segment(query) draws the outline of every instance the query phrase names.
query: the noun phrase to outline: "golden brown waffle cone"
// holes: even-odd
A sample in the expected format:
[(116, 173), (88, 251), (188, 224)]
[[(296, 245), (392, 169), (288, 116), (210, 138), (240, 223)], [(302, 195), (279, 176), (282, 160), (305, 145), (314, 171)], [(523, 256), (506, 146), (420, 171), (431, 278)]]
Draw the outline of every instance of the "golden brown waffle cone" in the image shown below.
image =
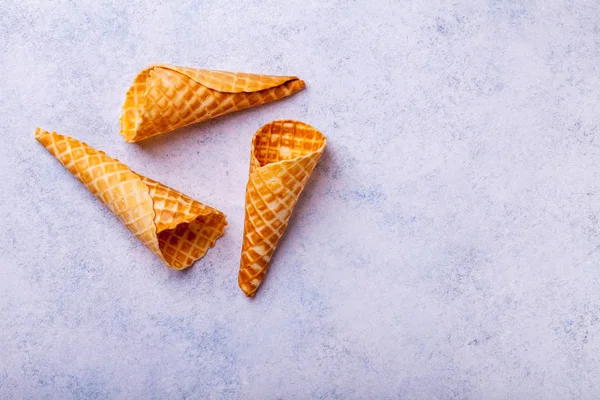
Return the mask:
[(253, 106), (270, 102), (291, 95), (305, 87), (305, 82), (293, 76), (273, 76), (205, 70), (164, 65), (154, 65), (140, 72), (136, 77), (133, 84), (127, 93), (121, 117), (121, 133), (127, 142), (136, 142), (195, 123)]
[(131, 171), (126, 165), (98, 150), (70, 137), (48, 132), (38, 128), (35, 134), (36, 139), (100, 200), (157, 256), (171, 269), (182, 269), (188, 267), (196, 260), (202, 257), (223, 233), (227, 222), (224, 214), (155, 181)]
[(246, 190), (244, 234), (238, 283), (247, 296), (253, 296), (266, 274), (270, 260), (286, 228), (297, 200), (326, 146), (326, 137), (311, 126), (297, 121), (286, 120), (272, 122), (262, 127), (254, 136), (251, 149), (250, 174)]

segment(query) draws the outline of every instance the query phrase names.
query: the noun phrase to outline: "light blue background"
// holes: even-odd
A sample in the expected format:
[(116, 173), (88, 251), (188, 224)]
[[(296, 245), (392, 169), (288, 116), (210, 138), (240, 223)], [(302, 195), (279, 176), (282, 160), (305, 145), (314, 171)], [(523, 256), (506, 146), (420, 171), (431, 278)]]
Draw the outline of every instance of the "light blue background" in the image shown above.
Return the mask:
[[(0, 5), (0, 393), (2, 399), (38, 398), (73, 399), (119, 398), (380, 399), (591, 399), (600, 397), (600, 4), (597, 0), (381, 1), (87, 1), (4, 0)], [(131, 168), (225, 212), (231, 225), (216, 247), (185, 273), (169, 271), (33, 139), (36, 125), (77, 137), (127, 163)], [(243, 205), (251, 135), (265, 122), (290, 117), (313, 124), (330, 138), (328, 148), (301, 199), (268, 276), (254, 300), (247, 300), (236, 284), (243, 225)], [(135, 145), (126, 144), (118, 134), (120, 107), (135, 73), (154, 62), (225, 70), (301, 76), (308, 89), (283, 101), (231, 115)]]

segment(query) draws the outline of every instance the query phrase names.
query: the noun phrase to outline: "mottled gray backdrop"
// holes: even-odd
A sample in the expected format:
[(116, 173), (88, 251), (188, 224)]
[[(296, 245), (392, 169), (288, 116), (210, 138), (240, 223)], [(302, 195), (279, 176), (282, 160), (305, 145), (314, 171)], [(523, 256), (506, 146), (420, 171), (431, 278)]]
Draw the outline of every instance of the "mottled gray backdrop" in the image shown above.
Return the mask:
[[(278, 399), (592, 399), (600, 397), (600, 7), (598, 0), (340, 1), (96, 1), (2, 0), (0, 10), (0, 399), (114, 399)], [(186, 272), (169, 271), (32, 138), (35, 126), (72, 135), (122, 160), (134, 169), (227, 213), (231, 225), (216, 247)], [(283, 101), (214, 120), (136, 145), (126, 144), (118, 134), (123, 97), (136, 72), (154, 62), (225, 70), (301, 76), (308, 89)], [(266, 279), (254, 300), (248, 300), (236, 286), (243, 224), (243, 200), (252, 134), (264, 123), (281, 118), (301, 119), (329, 136), (329, 146), (300, 201)]]

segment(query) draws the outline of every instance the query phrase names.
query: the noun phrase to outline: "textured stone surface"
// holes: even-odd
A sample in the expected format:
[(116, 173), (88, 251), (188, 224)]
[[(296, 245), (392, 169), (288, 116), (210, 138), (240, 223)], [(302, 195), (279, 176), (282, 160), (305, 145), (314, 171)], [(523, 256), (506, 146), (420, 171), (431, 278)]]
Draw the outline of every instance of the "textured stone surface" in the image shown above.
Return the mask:
[[(40, 398), (252, 398), (552, 399), (597, 398), (600, 393), (600, 45), (600, 3), (594, 0), (421, 2), (201, 1), (7, 1), (0, 5), (0, 223), (0, 398)], [(185, 273), (168, 270), (32, 138), (36, 125), (77, 137), (127, 163), (131, 168), (227, 213), (231, 225), (212, 251)], [(120, 108), (130, 82), (139, 70), (155, 62), (226, 70), (301, 76), (308, 89), (283, 101), (231, 115), (135, 145), (126, 144), (118, 133)], [(243, 226), (243, 205), (251, 136), (264, 122), (291, 117), (314, 125), (329, 137), (329, 146), (303, 196), (256, 299), (248, 300), (236, 285)]]

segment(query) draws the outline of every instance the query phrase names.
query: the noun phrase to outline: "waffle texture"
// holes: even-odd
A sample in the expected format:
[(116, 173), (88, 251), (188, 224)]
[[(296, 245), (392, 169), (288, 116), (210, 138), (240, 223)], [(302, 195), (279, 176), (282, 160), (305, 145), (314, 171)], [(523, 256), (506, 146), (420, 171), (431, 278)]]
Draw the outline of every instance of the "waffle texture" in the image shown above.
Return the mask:
[(123, 222), (146, 246), (171, 269), (184, 269), (203, 256), (207, 251), (223, 233), (227, 224), (225, 215), (219, 211), (207, 206), (155, 181), (131, 171), (126, 165), (78, 140), (52, 132), (48, 132), (38, 128), (35, 134), (36, 139)]
[(165, 65), (154, 65), (140, 72), (127, 93), (121, 116), (121, 133), (127, 142), (136, 142), (195, 123), (201, 122), (222, 115), (283, 98), (295, 93), (305, 87), (304, 81), (292, 76), (273, 76), (205, 70)]
[(246, 188), (244, 233), (238, 282), (241, 289), (249, 297), (253, 296), (264, 278), (273, 254), (288, 224), (290, 217), (298, 199), (326, 146), (326, 137), (311, 126), (298, 121), (287, 120), (271, 122), (259, 129), (253, 137), (251, 152), (249, 181)]

